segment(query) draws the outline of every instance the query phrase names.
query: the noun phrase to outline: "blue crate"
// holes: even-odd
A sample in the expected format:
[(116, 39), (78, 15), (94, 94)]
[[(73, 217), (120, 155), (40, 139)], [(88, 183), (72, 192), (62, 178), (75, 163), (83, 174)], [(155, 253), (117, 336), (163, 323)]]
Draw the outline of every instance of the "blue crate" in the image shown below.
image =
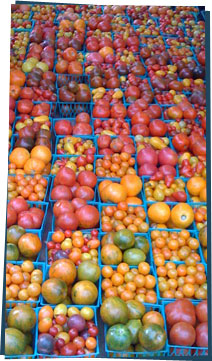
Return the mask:
[[(106, 339), (106, 334), (109, 328), (105, 323), (104, 328), (105, 349), (108, 358), (125, 358), (123, 359), (129, 358), (143, 359), (150, 358), (156, 358), (160, 357), (164, 358), (167, 354), (168, 343), (166, 339), (166, 342), (163, 350), (151, 352), (152, 351), (140, 352), (130, 352), (126, 350), (127, 351), (117, 351), (109, 350), (107, 346)], [(168, 335), (165, 320), (164, 307), (158, 304), (152, 304), (144, 303), (147, 312), (154, 310), (160, 312), (162, 315), (164, 319), (164, 324), (165, 322), (164, 328), (166, 332)]]
[[(168, 356), (175, 356), (173, 357), (180, 356), (206, 356), (208, 353), (208, 348), (201, 347), (197, 347), (193, 346), (193, 347), (177, 345), (171, 345), (168, 340), (167, 344), (167, 348)], [(167, 327), (167, 323), (165, 311), (165, 306), (169, 304), (174, 302), (174, 300), (170, 300), (168, 301), (164, 301), (163, 306), (164, 304), (164, 310), (165, 324)], [(197, 306), (201, 301), (202, 300), (190, 300), (194, 306)]]
[[(29, 354), (17, 355), (13, 355), (9, 356), (5, 355), (5, 359), (25, 359), (23, 358), (31, 359), (35, 359), (36, 357), (37, 351), (36, 353), (37, 343), (37, 331), (36, 333), (38, 322), (38, 308), (35, 308), (34, 310), (36, 314), (36, 320), (37, 320), (36, 324), (32, 330), (29, 332), (32, 333), (32, 345), (31, 345), (33, 350), (33, 354), (27, 355)], [(10, 308), (6, 311), (7, 313), (7, 317), (11, 309), (12, 308)], [(28, 301), (24, 303), (27, 304), (31, 304)]]
[(90, 116), (91, 114), (91, 103), (86, 102), (82, 103), (76, 102), (58, 102), (58, 107), (59, 115), (60, 117), (69, 118), (77, 117), (75, 116), (82, 112), (87, 112)]
[[(142, 186), (143, 196), (144, 202), (146, 202), (148, 204), (152, 204), (156, 202), (157, 201), (147, 201), (145, 194), (144, 188), (144, 184), (149, 181), (151, 177), (149, 176), (142, 176), (143, 188)], [(188, 180), (188, 178), (180, 177), (180, 179), (184, 181), (185, 183), (185, 192), (187, 196), (187, 200), (186, 202), (190, 201), (189, 200), (189, 194), (187, 190), (186, 184)], [(163, 202), (175, 205), (176, 203), (180, 203), (178, 202), (171, 202), (161, 201)], [(179, 177), (176, 176), (175, 179), (178, 179)]]
[[(60, 154), (57, 153), (57, 146), (60, 140), (66, 138), (66, 137), (77, 138), (81, 138), (83, 142), (87, 140), (91, 140), (92, 141), (94, 146), (95, 146), (95, 138), (92, 136), (88, 135), (80, 136), (76, 136), (78, 135), (73, 136), (69, 135), (71, 136), (56, 136), (55, 142), (55, 146), (53, 150), (53, 155), (62, 155), (63, 157), (63, 154)], [(70, 154), (69, 154), (64, 154), (65, 155), (74, 156)], [(96, 153), (95, 151), (94, 156), (97, 152), (97, 148), (96, 147)], [(74, 154), (74, 155), (79, 156), (79, 154)]]
[[(95, 284), (97, 288), (98, 292), (98, 296), (94, 304), (92, 305), (78, 305), (81, 306), (88, 306), (88, 307), (92, 306), (92, 307), (97, 309), (98, 308), (100, 304), (101, 287), (100, 278)], [(46, 265), (45, 274), (44, 281), (45, 279), (45, 281), (49, 279), (49, 273), (50, 265)], [(48, 305), (48, 304), (45, 300), (42, 294), (41, 293), (40, 300), (40, 305), (45, 306), (43, 305)], [(76, 305), (74, 303), (70, 303), (72, 304), (67, 305), (67, 307), (74, 306)], [(78, 281), (76, 280), (73, 284), (72, 286)], [(52, 305), (51, 303), (51, 306), (56, 306), (56, 304)]]
[[(164, 304), (165, 301), (169, 302), (168, 303), (172, 301), (176, 301), (178, 299), (174, 298), (165, 298), (161, 297), (158, 282), (157, 269), (154, 263), (154, 268), (156, 280), (156, 284), (157, 298), (160, 304)], [(182, 261), (165, 261), (165, 264), (171, 262), (177, 265), (178, 266), (182, 264), (183, 265), (186, 263)], [(204, 263), (205, 270), (206, 278), (207, 276), (207, 267)], [(189, 299), (191, 301), (193, 300), (197, 301), (199, 300), (191, 298), (185, 297), (183, 297)], [(198, 264), (202, 264), (200, 261)], [(201, 300), (198, 301), (202, 301), (202, 298)], [(207, 278), (206, 281), (207, 283)]]
[(12, 135), (10, 141), (10, 148), (8, 152), (8, 156), (9, 156), (13, 149), (15, 142), (15, 137), (16, 136)]
[[(99, 202), (87, 202), (87, 204), (95, 206), (99, 212), (100, 215), (100, 207)], [(54, 233), (55, 229), (55, 217), (53, 214), (52, 221), (52, 230)], [(92, 231), (92, 229), (88, 229), (80, 228), (78, 230), (82, 231), (86, 231), (88, 232)], [(100, 230), (98, 229), (100, 228), (98, 224), (94, 229)]]
[[(55, 202), (56, 204), (56, 200), (53, 200), (51, 197), (51, 193), (54, 186), (54, 181), (55, 177), (52, 177), (51, 184), (49, 192), (49, 201), (52, 206), (54, 205)], [(96, 202), (97, 200), (97, 187), (95, 186), (93, 190), (94, 190), (94, 197), (91, 201), (87, 201), (88, 205), (89, 204), (93, 202)]]
[[(95, 351), (87, 354), (85, 355), (80, 355), (68, 356), (68, 358), (82, 358), (86, 356), (87, 357), (98, 357), (99, 353), (100, 353), (99, 346), (99, 340), (98, 335), (96, 336), (97, 344)], [(41, 358), (39, 357), (46, 358), (58, 358), (67, 359), (67, 356), (60, 356), (56, 355), (42, 354), (38, 353), (37, 347), (37, 343), (36, 341), (35, 347), (36, 354), (37, 358)], [(89, 307), (93, 309), (94, 313), (94, 322), (96, 326), (98, 326), (97, 313), (96, 307), (92, 306), (89, 305)], [(84, 306), (73, 305), (78, 309), (81, 310)], [(38, 339), (38, 327), (36, 327), (36, 340)], [(39, 307), (37, 310), (38, 314), (42, 307)], [(54, 309), (56, 306), (51, 305), (52, 308)]]
[[(52, 235), (55, 233), (51, 231), (52, 232), (48, 232), (47, 241), (46, 239), (45, 246), (45, 264), (48, 265), (49, 265), (48, 260), (48, 252), (47, 243), (51, 241), (52, 239)], [(101, 259), (100, 250), (101, 252), (100, 248), (102, 247), (98, 247), (98, 264), (100, 264), (100, 257)], [(85, 230), (81, 232), (84, 234), (82, 235), (90, 234), (91, 232), (90, 230), (89, 232)], [(101, 240), (100, 239), (100, 230), (98, 230), (99, 234), (98, 233), (97, 239)]]
[[(16, 305), (24, 303), (23, 304), (29, 303), (34, 308), (35, 308), (40, 304), (41, 298), (41, 294), (40, 294), (37, 301), (31, 301), (11, 300), (13, 301), (8, 300), (7, 299), (6, 304), (10, 305), (8, 306), (11, 307), (14, 303)], [(42, 271), (43, 275), (42, 281), (44, 281), (45, 273), (46, 269), (45, 268), (45, 263), (41, 262), (33, 262), (34, 268), (35, 269), (39, 269)], [(7, 261), (6, 264), (11, 263), (14, 265), (19, 265), (19, 266), (24, 262), (22, 261)]]
[[(113, 177), (113, 178), (105, 176), (106, 177), (101, 177), (102, 180), (106, 180), (107, 179), (112, 180), (119, 183), (121, 180), (121, 178), (119, 177)], [(96, 175), (96, 161), (99, 159), (103, 159), (104, 157), (104, 155), (97, 155), (96, 157), (95, 155), (94, 169), (95, 170), (93, 170)], [(130, 166), (135, 169), (136, 173), (137, 176), (138, 172), (138, 168), (137, 165), (136, 158), (133, 154), (132, 157), (134, 160), (135, 158), (135, 162), (134, 166)]]
[[(45, 175), (41, 176), (46, 179), (47, 179), (48, 182), (45, 194), (45, 196), (43, 200), (43, 202), (46, 202), (48, 194), (48, 192), (50, 184), (50, 177)], [(13, 174), (10, 174), (10, 176), (14, 177), (17, 175)], [(29, 177), (29, 175), (24, 175), (24, 177)], [(34, 178), (33, 174), (32, 176), (31, 174), (30, 177)]]
[[(199, 246), (197, 250), (196, 249), (196, 253), (198, 253), (200, 257), (200, 263), (203, 263), (205, 267), (207, 265), (204, 259), (201, 248), (201, 247), (200, 243)], [(199, 233), (194, 230), (189, 230), (190, 236), (199, 240), (198, 234)], [(170, 229), (166, 229), (167, 232), (174, 232), (178, 233), (181, 232), (181, 229), (174, 230)], [(152, 228), (151, 227), (149, 231), (150, 237), (150, 243), (152, 243), (151, 238), (151, 231), (156, 230)], [(175, 261), (173, 262), (177, 265), (184, 263), (183, 261)], [(152, 260), (153, 266), (154, 264), (153, 253), (152, 255)], [(171, 262), (173, 261), (169, 261), (167, 262)]]
[[(75, 160), (78, 156), (79, 158), (79, 155), (53, 155), (52, 160), (52, 166), (51, 170), (53, 169), (53, 165), (54, 165), (56, 161), (61, 160), (59, 161), (67, 160), (67, 161), (72, 159), (74, 158)], [(93, 169), (95, 168), (95, 154), (94, 156), (94, 160)], [(56, 175), (54, 175), (50, 173), (51, 174), (49, 175), (54, 177)], [(77, 171), (78, 173), (78, 168)]]
[[(146, 254), (146, 258), (145, 262), (149, 263), (151, 270), (152, 273), (151, 274), (155, 275), (155, 271), (154, 269), (152, 249), (150, 233), (148, 232), (146, 233), (134, 233), (134, 234), (135, 237), (140, 236), (144, 237), (148, 240), (149, 246), (149, 251), (147, 255)], [(100, 231), (99, 237), (101, 242), (101, 239), (108, 233)], [(102, 263), (101, 256), (101, 254), (100, 253), (99, 264), (101, 267), (101, 268), (107, 265), (107, 264)], [(118, 265), (109, 265), (113, 268), (116, 269)], [(139, 267), (135, 265), (134, 266), (130, 266), (129, 265), (130, 269)], [(133, 248), (135, 247), (130, 247)], [(155, 289), (156, 291), (156, 288)]]
[[(75, 117), (74, 112), (72, 112), (70, 117), (61, 116), (53, 119), (53, 127), (52, 125), (54, 136), (56, 137), (60, 135), (56, 134), (55, 128), (55, 124), (60, 120), (64, 120), (69, 121), (72, 126), (72, 127), (76, 124), (76, 120)], [(90, 124), (92, 128), (92, 134), (88, 135), (74, 135), (72, 136), (78, 137), (82, 137), (82, 136), (86, 137), (90, 137), (94, 136), (93, 125), (90, 121), (89, 125)], [(59, 136), (64, 136), (64, 137), (67, 135), (63, 134), (65, 135), (61, 135)], [(70, 102), (69, 104), (71, 104)]]
[[(56, 103), (47, 101), (32, 101), (33, 103), (33, 105), (35, 105), (43, 103), (51, 105), (50, 106), (50, 108), (49, 115), (47, 116), (51, 117), (52, 112), (52, 108), (53, 104), (57, 104)], [(18, 101), (16, 101), (16, 106), (17, 108)], [(19, 114), (17, 110), (17, 117), (19, 116), (18, 113)], [(30, 113), (29, 116), (30, 118)]]
[[(35, 22), (33, 19), (31, 22), (31, 28), (25, 28), (17, 27), (19, 28), (14, 27), (12, 28), (14, 32), (31, 32), (33, 30), (35, 23)], [(21, 24), (20, 25), (21, 27)]]
[(201, 10), (201, 15), (204, 21), (205, 21), (205, 10), (203, 10), (202, 12)]
[[(98, 196), (98, 199), (101, 206), (118, 205), (115, 203), (110, 202), (108, 203), (104, 203), (101, 199), (99, 191), (99, 185), (101, 182), (107, 180), (105, 179), (111, 180), (116, 183), (120, 183), (121, 178), (102, 178), (98, 177), (97, 185), (98, 193), (97, 192)], [(136, 207), (140, 207), (145, 208), (145, 203), (143, 197), (142, 190), (136, 197), (140, 198), (142, 202), (142, 204), (140, 205), (132, 205), (130, 206)], [(137, 172), (137, 169), (136, 170)]]
[[(57, 91), (60, 88), (58, 84), (58, 79), (62, 78), (65, 82), (65, 85), (69, 83), (70, 81), (74, 81), (78, 84), (83, 83), (89, 85), (90, 88), (90, 75), (86, 75), (85, 76), (84, 71), (82, 75), (66, 74), (62, 74), (56, 73), (56, 85)], [(83, 66), (84, 68), (84, 65)], [(58, 98), (59, 100), (59, 97)]]
[[(40, 237), (40, 232), (37, 230), (30, 230), (30, 232), (25, 232), (28, 233), (32, 233), (36, 235), (40, 238), (40, 239), (42, 243), (42, 239)], [(34, 261), (35, 262), (43, 262), (40, 260), (41, 252), (41, 251), (40, 251)], [(21, 262), (23, 261), (18, 261), (13, 260), (9, 261), (6, 262), (12, 263), (17, 262)], [(7, 244), (10, 242), (6, 243), (6, 248), (7, 246)]]

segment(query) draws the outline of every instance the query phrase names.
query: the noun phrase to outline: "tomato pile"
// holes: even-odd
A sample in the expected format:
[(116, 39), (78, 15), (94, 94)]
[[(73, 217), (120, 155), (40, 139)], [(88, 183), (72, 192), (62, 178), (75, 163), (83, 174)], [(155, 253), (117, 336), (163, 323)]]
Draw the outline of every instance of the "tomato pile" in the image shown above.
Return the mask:
[[(151, 6), (14, 4), (11, 9), (8, 188), (6, 251), (6, 316), (5, 349), (6, 356), (31, 358), (60, 357), (101, 357), (105, 351), (108, 357), (139, 358), (182, 356), (202, 356), (208, 354), (207, 266), (207, 193), (206, 170), (206, 91), (205, 68), (205, 23), (201, 6)], [(100, 342), (98, 333), (101, 328), (102, 333)]]

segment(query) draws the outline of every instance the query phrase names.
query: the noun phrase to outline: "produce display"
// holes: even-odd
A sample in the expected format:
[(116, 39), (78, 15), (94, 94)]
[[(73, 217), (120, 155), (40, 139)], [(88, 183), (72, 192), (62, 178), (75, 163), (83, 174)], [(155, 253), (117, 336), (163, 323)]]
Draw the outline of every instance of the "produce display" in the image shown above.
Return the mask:
[(5, 358), (99, 357), (116, 358), (181, 358), (208, 355), (207, 248), (206, 113), (205, 14), (202, 6), (142, 6), (54, 4), (24, 4), (11, 5), (8, 170), (5, 293)]

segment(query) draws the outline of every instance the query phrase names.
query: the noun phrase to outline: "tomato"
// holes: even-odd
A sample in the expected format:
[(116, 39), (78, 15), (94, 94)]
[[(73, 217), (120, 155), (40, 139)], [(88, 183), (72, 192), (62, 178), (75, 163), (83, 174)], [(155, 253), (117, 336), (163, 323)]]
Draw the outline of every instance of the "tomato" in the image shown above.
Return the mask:
[(77, 216), (79, 220), (79, 224), (81, 228), (89, 229), (95, 228), (99, 222), (99, 213), (96, 207), (91, 205), (85, 205), (87, 206), (80, 207), (76, 212), (76, 216)]
[(17, 215), (16, 211), (11, 207), (9, 205), (7, 208), (7, 227), (9, 227), (15, 224), (17, 220)]
[(184, 322), (176, 322), (172, 327), (169, 334), (170, 339), (170, 343), (173, 345), (187, 346), (191, 346), (194, 344), (196, 336), (196, 333), (194, 328), (190, 323)]
[(196, 343), (198, 347), (208, 347), (208, 322), (203, 322), (198, 325), (196, 329)]
[(77, 229), (79, 224), (79, 221), (77, 215), (72, 212), (68, 211), (70, 212), (63, 213), (58, 216), (60, 217), (57, 217), (55, 222), (55, 226), (60, 228), (64, 230), (70, 230), (72, 231)]
[(162, 174), (165, 176), (167, 176), (171, 175), (175, 177), (176, 175), (176, 170), (173, 166), (169, 165), (163, 165), (159, 167), (159, 171), (163, 173)]
[(50, 104), (42, 102), (42, 103), (34, 105), (33, 110), (32, 108), (31, 116), (36, 117), (41, 115), (45, 115), (49, 116), (50, 110)]
[(34, 227), (33, 217), (32, 214), (31, 215), (28, 211), (24, 211), (20, 213), (18, 217), (18, 225), (26, 229), (33, 229)]
[(161, 109), (159, 105), (153, 105), (155, 104), (149, 106), (147, 111), (145, 112), (149, 115), (150, 119), (155, 119), (160, 118), (162, 113), (161, 110)]
[(149, 127), (150, 133), (152, 136), (158, 136), (160, 137), (165, 136), (165, 135), (167, 131), (167, 127), (166, 123), (159, 119), (155, 119), (150, 123)]
[(143, 175), (149, 176), (153, 176), (157, 171), (157, 167), (153, 164), (149, 163), (145, 163), (139, 167), (138, 171), (138, 175), (141, 176), (145, 176)]
[(71, 189), (64, 185), (58, 185), (54, 187), (53, 188), (51, 192), (51, 199), (54, 200), (71, 200), (72, 198), (72, 194)]
[(77, 123), (73, 128), (73, 135), (91, 135), (92, 133), (92, 129), (91, 125), (83, 122), (84, 123), (79, 122), (81, 123)]
[(185, 322), (190, 324), (195, 327), (196, 321), (195, 308), (193, 304), (188, 300), (184, 299), (180, 299), (170, 303), (165, 306), (165, 312), (168, 326), (172, 326), (178, 322)]
[(144, 163), (150, 163), (148, 164), (154, 165), (156, 166), (158, 162), (158, 156), (156, 152), (153, 148), (149, 147), (147, 147), (140, 150), (137, 155), (137, 161), (139, 166), (146, 164)]
[(160, 150), (158, 156), (158, 160), (161, 165), (168, 165), (175, 166), (177, 164), (178, 160), (177, 154), (171, 148), (167, 147)]
[(54, 185), (59, 185), (57, 184), (64, 185), (70, 187), (71, 187), (75, 184), (76, 180), (76, 176), (74, 171), (70, 168), (66, 167), (62, 167), (58, 172), (56, 176), (54, 181)]
[(81, 172), (80, 172), (77, 178), (77, 180), (81, 187), (82, 186), (87, 186), (93, 188), (94, 188), (97, 182), (97, 177), (93, 172), (89, 171), (83, 171)]
[(16, 211), (14, 212), (19, 213), (23, 211), (27, 211), (29, 207), (28, 204), (25, 199), (24, 199), (20, 197), (16, 197), (18, 198), (13, 198), (9, 203), (9, 207), (11, 207)]
[(144, 137), (148, 137), (149, 135), (149, 129), (146, 125), (142, 124), (134, 124), (131, 129), (132, 136), (133, 135), (143, 135)]
[(67, 212), (74, 212), (74, 208), (72, 204), (70, 204), (72, 203), (66, 200), (61, 200), (57, 201), (54, 205), (53, 210), (53, 215), (54, 213), (55, 217), (59, 217), (59, 215), (60, 215)]
[(208, 311), (207, 300), (204, 300), (200, 302), (196, 307), (196, 315), (199, 322), (207, 322), (208, 320)]
[(71, 202), (71, 203), (74, 208), (74, 210), (76, 210), (86, 205), (87, 203), (85, 199), (78, 198), (74, 198)]
[(77, 348), (76, 344), (75, 344), (71, 342), (69, 342), (60, 349), (61, 356), (73, 356), (77, 354)]
[(18, 102), (17, 109), (19, 113), (27, 113), (27, 114), (31, 113), (31, 112), (33, 108), (33, 102), (29, 99), (23, 99)]
[(70, 121), (66, 120), (60, 120), (55, 123), (55, 131), (57, 135), (71, 135), (72, 133), (72, 126)]
[(140, 110), (141, 111), (135, 112), (137, 113), (133, 115), (131, 119), (131, 123), (132, 125), (137, 124), (141, 124), (148, 125), (150, 120), (149, 116)]
[(127, 114), (127, 111), (124, 105), (119, 103), (116, 104), (111, 107), (111, 117), (114, 118), (125, 118)]
[(174, 135), (174, 136), (172, 140), (172, 143), (174, 147), (177, 151), (182, 152), (186, 151), (189, 147), (189, 139), (187, 135), (183, 133), (181, 133)]
[(197, 60), (198, 60), (200, 64), (204, 66), (205, 64), (205, 51), (202, 50), (202, 51), (197, 54)]

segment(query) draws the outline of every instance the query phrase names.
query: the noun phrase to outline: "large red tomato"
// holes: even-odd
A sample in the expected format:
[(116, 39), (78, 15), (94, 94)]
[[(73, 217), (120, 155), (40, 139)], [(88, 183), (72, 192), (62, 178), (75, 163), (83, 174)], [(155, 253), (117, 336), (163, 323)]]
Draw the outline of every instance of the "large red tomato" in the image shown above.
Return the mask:
[(196, 307), (196, 315), (199, 322), (204, 322), (208, 321), (208, 311), (207, 300), (204, 300), (200, 302)]
[(54, 213), (55, 217), (60, 217), (58, 216), (67, 212), (74, 212), (74, 208), (72, 204), (72, 203), (67, 200), (60, 200), (56, 202), (53, 207), (53, 215)]
[(178, 322), (185, 322), (195, 326), (196, 320), (195, 308), (194, 306), (189, 300), (185, 299), (180, 299), (166, 305), (165, 307), (165, 311), (167, 322), (168, 325), (171, 326)]
[(84, 170), (86, 171), (81, 171), (78, 176), (77, 180), (81, 187), (82, 186), (88, 186), (92, 188), (94, 188), (97, 182), (97, 177), (93, 172)]
[(196, 343), (198, 347), (208, 347), (208, 322), (203, 322), (198, 325), (196, 329)]
[(111, 108), (111, 117), (114, 118), (125, 118), (127, 115), (127, 111), (124, 105), (120, 103), (116, 103), (118, 104), (114, 104)]
[(14, 209), (16, 213), (20, 213), (22, 211), (27, 211), (29, 207), (27, 201), (21, 197), (16, 197), (18, 198), (13, 198), (9, 203), (9, 207), (13, 208)]
[(138, 175), (141, 176), (153, 176), (157, 171), (157, 167), (154, 165), (150, 163), (145, 163), (139, 167), (138, 171)]
[(189, 140), (188, 136), (184, 133), (180, 133), (175, 135), (174, 136), (172, 140), (172, 143), (175, 149), (180, 152), (186, 151), (189, 147)]
[(73, 135), (91, 135), (92, 133), (92, 128), (90, 124), (79, 122), (81, 123), (77, 123), (73, 128)]
[(161, 166), (162, 165), (169, 165), (174, 166), (176, 165), (178, 161), (178, 157), (176, 153), (171, 148), (167, 147), (160, 150), (158, 156), (158, 160)]
[(55, 123), (55, 131), (57, 135), (71, 135), (72, 133), (72, 126), (70, 121), (66, 120), (60, 120)]
[(54, 181), (54, 185), (62, 185), (66, 186), (71, 187), (75, 184), (76, 180), (76, 175), (74, 171), (71, 168), (67, 167), (62, 167), (58, 172), (56, 176)]
[(79, 222), (78, 218), (75, 213), (71, 212), (67, 212), (59, 215), (59, 217), (57, 217), (55, 222), (55, 226), (60, 228), (65, 231), (65, 230), (69, 230), (73, 231), (77, 229), (79, 224)]
[(173, 325), (170, 331), (169, 335), (170, 339), (170, 343), (173, 345), (187, 346), (191, 346), (194, 344), (196, 336), (196, 333), (194, 328), (190, 323), (184, 322), (177, 322), (177, 323)]
[(153, 136), (156, 136), (161, 137), (165, 136), (165, 135), (167, 131), (167, 124), (161, 120), (159, 119), (154, 119), (149, 125), (150, 134)]
[(58, 185), (54, 187), (51, 192), (51, 199), (54, 200), (71, 200), (72, 198), (72, 193), (69, 187), (68, 187), (64, 185)]
[(7, 208), (7, 227), (11, 227), (10, 226), (15, 224), (17, 220), (17, 214), (13, 208), (9, 206)]
[(79, 220), (79, 226), (82, 228), (86, 229), (90, 229), (94, 228), (98, 225), (99, 221), (99, 213), (96, 207), (92, 205), (85, 205), (77, 210), (76, 213), (77, 216)]
[(77, 198), (78, 197), (74, 198), (71, 202), (72, 205), (75, 211), (80, 208), (86, 205), (87, 203), (85, 199)]
[(147, 163), (151, 164), (156, 166), (158, 162), (158, 156), (156, 152), (153, 148), (149, 147), (147, 147), (140, 150), (137, 155), (137, 161), (139, 166), (144, 164)]
[(146, 125), (142, 124), (134, 124), (131, 129), (131, 132), (133, 136), (138, 135), (143, 135), (144, 137), (148, 137), (149, 135), (149, 129)]
[(131, 119), (131, 123), (132, 125), (137, 124), (149, 125), (150, 120), (149, 116), (142, 111), (139, 111), (137, 112), (133, 115)]

